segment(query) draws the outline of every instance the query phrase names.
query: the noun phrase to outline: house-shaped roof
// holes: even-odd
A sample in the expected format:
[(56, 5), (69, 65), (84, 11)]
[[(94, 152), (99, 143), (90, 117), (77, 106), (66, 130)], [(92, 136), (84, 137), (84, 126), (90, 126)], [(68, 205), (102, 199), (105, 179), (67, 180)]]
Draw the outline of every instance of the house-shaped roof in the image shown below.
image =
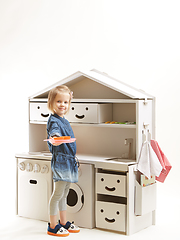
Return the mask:
[(29, 97), (29, 99), (40, 98), (47, 98), (50, 90), (55, 87), (63, 84), (68, 86), (74, 93), (74, 98), (87, 99), (107, 99), (105, 98), (112, 99), (153, 99), (153, 96), (148, 94), (141, 90), (139, 90), (110, 76), (107, 74), (94, 69), (90, 71), (78, 71), (71, 75), (63, 79), (43, 90)]

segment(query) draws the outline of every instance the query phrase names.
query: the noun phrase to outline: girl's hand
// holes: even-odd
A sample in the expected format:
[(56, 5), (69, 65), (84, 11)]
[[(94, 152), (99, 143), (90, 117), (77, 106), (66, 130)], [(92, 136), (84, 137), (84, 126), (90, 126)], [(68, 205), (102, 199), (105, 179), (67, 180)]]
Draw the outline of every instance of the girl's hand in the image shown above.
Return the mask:
[[(54, 146), (58, 146), (62, 144), (63, 143), (52, 143), (52, 142), (50, 143)], [(51, 136), (50, 139), (53, 139)]]

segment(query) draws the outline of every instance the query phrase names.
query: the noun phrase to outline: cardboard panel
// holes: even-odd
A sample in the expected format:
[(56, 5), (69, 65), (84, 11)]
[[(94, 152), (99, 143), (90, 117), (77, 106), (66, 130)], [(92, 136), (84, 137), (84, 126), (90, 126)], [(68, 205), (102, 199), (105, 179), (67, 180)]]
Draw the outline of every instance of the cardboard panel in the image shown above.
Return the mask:
[(156, 183), (149, 186), (143, 187), (136, 181), (136, 185), (135, 200), (135, 214), (138, 215), (144, 215), (155, 210), (156, 208)]

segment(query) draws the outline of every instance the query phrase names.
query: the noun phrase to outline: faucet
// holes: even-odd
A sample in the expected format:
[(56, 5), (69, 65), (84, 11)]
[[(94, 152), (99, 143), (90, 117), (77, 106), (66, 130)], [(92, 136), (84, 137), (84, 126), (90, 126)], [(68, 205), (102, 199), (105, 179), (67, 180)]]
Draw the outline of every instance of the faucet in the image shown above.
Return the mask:
[(132, 146), (133, 148), (132, 144), (133, 146), (133, 139), (132, 138), (129, 138), (125, 139), (125, 140), (124, 144), (128, 146), (129, 146), (128, 157), (128, 159), (132, 159), (132, 151), (133, 153), (132, 149), (133, 150)]

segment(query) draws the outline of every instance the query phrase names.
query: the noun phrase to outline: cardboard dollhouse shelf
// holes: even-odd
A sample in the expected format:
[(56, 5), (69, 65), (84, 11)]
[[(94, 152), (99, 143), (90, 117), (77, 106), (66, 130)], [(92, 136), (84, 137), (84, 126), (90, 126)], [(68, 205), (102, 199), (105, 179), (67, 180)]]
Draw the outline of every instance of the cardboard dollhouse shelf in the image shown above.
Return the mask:
[(155, 98), (153, 96), (146, 93), (116, 79), (108, 75), (97, 70), (94, 69), (90, 71), (78, 71), (75, 73), (63, 79), (43, 90), (29, 97), (29, 99), (39, 98), (42, 99), (47, 98), (50, 90), (55, 87), (63, 84), (68, 86), (75, 94), (74, 98), (87, 99), (107, 99), (107, 97), (113, 99), (142, 99), (146, 100)]
[[(91, 181), (92, 192), (95, 196), (88, 191), (84, 180), (78, 183), (84, 194), (86, 200), (91, 198), (92, 202), (86, 208), (82, 207), (76, 214), (77, 218), (77, 224), (81, 227), (91, 214), (96, 222), (95, 227), (123, 232), (128, 235), (155, 224), (155, 212), (156, 184), (144, 189), (136, 183), (135, 173), (138, 157), (142, 143), (142, 132), (147, 130), (152, 134), (152, 138), (155, 138), (155, 98), (148, 94), (116, 79), (103, 72), (94, 69), (90, 71), (78, 71), (29, 97), (29, 154), (16, 155), (17, 158), (31, 159), (51, 161), (51, 154), (47, 153), (48, 149), (47, 143), (43, 140), (47, 138), (46, 124), (51, 113), (47, 110), (47, 103), (49, 91), (59, 85), (65, 85), (69, 87), (74, 94), (69, 112), (73, 110), (73, 116), (66, 114), (66, 119), (70, 122), (77, 140), (77, 157), (80, 163), (90, 169), (90, 176), (86, 175), (86, 169), (82, 170), (81, 174)], [(87, 215), (87, 209), (91, 209), (92, 204), (96, 204), (96, 208)], [(112, 121), (120, 124), (105, 124)], [(133, 123), (131, 124), (121, 124), (125, 122)], [(79, 193), (79, 199), (81, 199), (81, 193)], [(93, 215), (96, 214), (95, 220)], [(94, 188), (96, 180), (96, 188)]]

